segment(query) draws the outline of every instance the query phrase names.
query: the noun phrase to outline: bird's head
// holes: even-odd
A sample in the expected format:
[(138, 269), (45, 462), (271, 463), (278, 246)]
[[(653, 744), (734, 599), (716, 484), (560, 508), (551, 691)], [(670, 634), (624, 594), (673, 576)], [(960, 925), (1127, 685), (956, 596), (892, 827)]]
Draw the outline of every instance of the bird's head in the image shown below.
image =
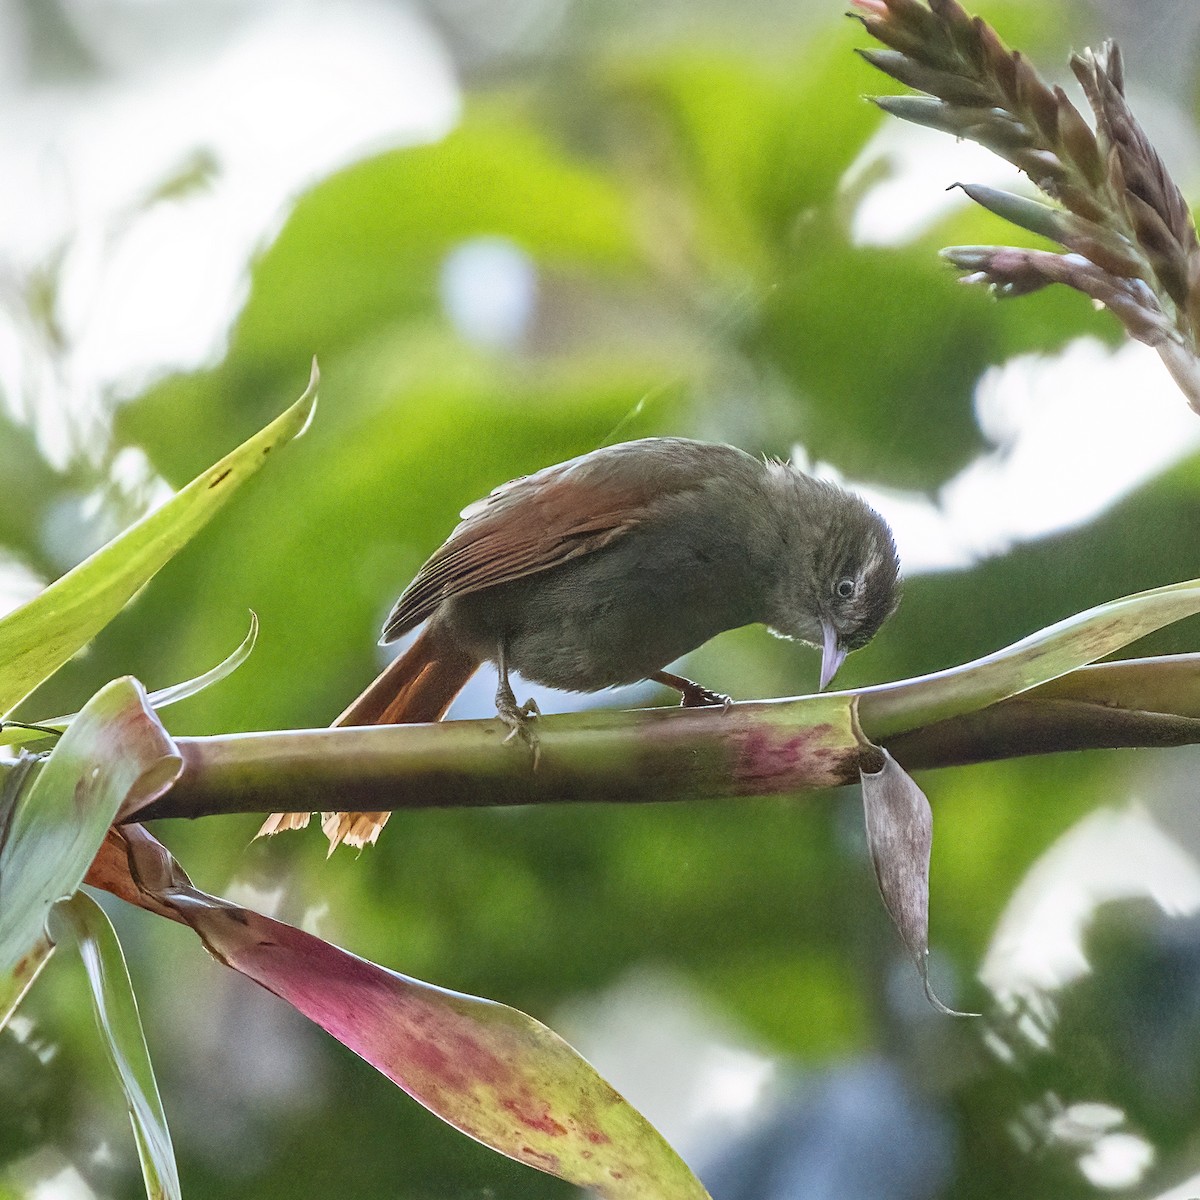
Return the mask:
[(899, 560), (893, 536), (887, 522), (861, 498), (834, 485), (800, 476), (808, 486), (800, 489), (801, 505), (796, 518), (804, 533), (791, 542), (805, 549), (790, 580), (786, 571), (784, 595), (777, 602), (777, 616), (770, 623), (776, 632), (812, 643), (822, 649), (820, 689), (827, 687), (849, 652), (866, 645), (895, 610), (900, 600)]

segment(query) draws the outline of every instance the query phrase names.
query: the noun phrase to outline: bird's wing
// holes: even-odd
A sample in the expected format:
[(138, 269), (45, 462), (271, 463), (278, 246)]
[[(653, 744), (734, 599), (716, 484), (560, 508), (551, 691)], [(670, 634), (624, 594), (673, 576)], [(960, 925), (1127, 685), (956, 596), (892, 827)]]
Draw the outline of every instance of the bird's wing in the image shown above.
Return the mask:
[(385, 624), (383, 641), (393, 641), (431, 615), (445, 599), (492, 587), (551, 568), (610, 544), (651, 516), (664, 498), (703, 486), (726, 455), (753, 463), (751, 457), (729, 447), (662, 437), (608, 447), (506, 483), (463, 510), (461, 522), (425, 564), (397, 602)]

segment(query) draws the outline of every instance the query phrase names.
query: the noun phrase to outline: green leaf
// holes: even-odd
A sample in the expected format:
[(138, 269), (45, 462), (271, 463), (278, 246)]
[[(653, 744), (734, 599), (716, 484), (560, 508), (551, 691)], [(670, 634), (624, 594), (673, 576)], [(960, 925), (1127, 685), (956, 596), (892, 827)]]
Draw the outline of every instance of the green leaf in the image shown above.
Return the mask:
[(149, 703), (156, 710), (192, 697), (224, 679), (231, 674), (248, 659), (254, 648), (258, 636), (259, 624), (257, 615), (252, 611), (250, 627), (245, 637), (234, 651), (214, 667), (198, 676), (153, 692), (149, 695)]
[(5, 1024), (50, 951), (45, 927), (52, 905), (78, 888), (110, 825), (121, 811), (134, 811), (167, 789), (182, 769), (182, 760), (147, 703), (143, 688), (130, 677), (111, 682), (89, 701), (37, 773), (35, 781), (18, 796), (0, 836), (0, 1025)]
[(309, 386), (297, 402), (248, 441), (190, 483), (167, 502), (56, 581), (35, 598), (0, 621), (0, 713), (7, 712), (76, 653), (117, 614), (126, 603), (220, 509), (241, 483), (257, 472), (271, 451), (300, 433), (309, 421), (315, 404), (318, 375), (315, 359)]
[[(18, 949), (6, 954), (0, 939), (0, 969), (4, 969), (4, 975), (0, 976), (0, 1029), (2, 1029), (12, 1011), (38, 975), (53, 951), (53, 945), (44, 932), (31, 939), (23, 939)], [(37, 756), (23, 754), (13, 763), (0, 763), (3, 774), (3, 785), (0, 789), (0, 854), (6, 841), (16, 807), (24, 791), (39, 767), (41, 762)], [(5, 877), (0, 872), (0, 885)], [(0, 886), (0, 897), (4, 889)]]
[(57, 903), (51, 915), (55, 941), (61, 942), (63, 934), (70, 932), (77, 942), (91, 988), (95, 1015), (101, 1035), (125, 1095), (149, 1200), (177, 1200), (181, 1193), (172, 1142), (147, 1047), (137, 1004), (122, 949), (110, 921), (98, 904), (83, 892)]
[[(147, 699), (150, 706), (157, 710), (196, 695), (228, 676), (248, 659), (256, 643), (259, 627), (257, 615), (251, 611), (251, 624), (248, 633), (236, 649), (216, 666), (196, 677), (152, 692)], [(0, 722), (0, 746), (24, 746), (44, 739), (49, 734), (63, 731), (78, 714), (72, 714), (42, 721), (33, 725), (16, 722)]]
[(1181, 654), (1127, 660), (1086, 667), (1041, 686), (1029, 694), (1029, 698), (1078, 700), (1113, 707), (1152, 713), (1167, 713), (1200, 718), (1200, 654)]
[(376, 965), (295, 928), (195, 889), (169, 852), (138, 824), (120, 831), (141, 903), (164, 905), (193, 929), (216, 958), (290, 1003), (448, 1123), (500, 1153), (614, 1200), (707, 1200), (707, 1193), (661, 1135), (560, 1037), (532, 1018), (503, 1004), (442, 989)]
[(1200, 580), (1192, 580), (1127, 596), (1068, 618), (976, 661), (926, 676), (862, 690), (859, 694), (859, 715), (864, 729), (872, 740), (980, 708), (1062, 676), (1115, 651), (1146, 634), (1200, 611)]

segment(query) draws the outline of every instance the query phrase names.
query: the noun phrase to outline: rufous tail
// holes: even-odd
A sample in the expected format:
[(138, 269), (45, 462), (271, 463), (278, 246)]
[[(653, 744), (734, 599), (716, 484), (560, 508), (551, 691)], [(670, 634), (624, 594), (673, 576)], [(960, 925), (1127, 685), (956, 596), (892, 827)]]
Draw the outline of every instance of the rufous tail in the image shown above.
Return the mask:
[[(453, 700), (481, 664), (478, 659), (427, 627), (408, 650), (395, 659), (333, 723), (333, 727), (432, 722), (442, 719)], [(330, 843), (330, 853), (342, 842), (358, 848), (375, 842), (391, 813), (322, 812), (322, 828)], [(311, 813), (274, 813), (264, 823), (255, 837), (306, 827)]]

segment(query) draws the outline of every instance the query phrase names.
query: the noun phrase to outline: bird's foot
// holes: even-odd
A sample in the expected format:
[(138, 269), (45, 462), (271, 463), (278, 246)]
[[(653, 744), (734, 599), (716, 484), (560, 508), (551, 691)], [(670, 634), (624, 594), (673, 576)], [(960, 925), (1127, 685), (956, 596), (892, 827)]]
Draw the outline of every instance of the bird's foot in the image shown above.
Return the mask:
[(729, 695), (719, 693), (689, 681), (690, 686), (682, 691), (680, 706), (685, 708), (696, 707), (721, 707), (724, 712), (732, 705), (733, 701)]
[(649, 677), (653, 680), (680, 692), (681, 696), (681, 707), (721, 707), (723, 711), (728, 709), (733, 702), (731, 697), (708, 689), (684, 677), (663, 671)]
[(496, 701), (498, 718), (510, 730), (504, 741), (505, 745), (517, 737), (530, 748), (533, 759), (533, 766), (536, 771), (540, 758), (540, 741), (533, 722), (541, 715), (536, 701), (531, 697), (522, 704), (518, 704), (511, 689), (503, 686), (498, 690)]

